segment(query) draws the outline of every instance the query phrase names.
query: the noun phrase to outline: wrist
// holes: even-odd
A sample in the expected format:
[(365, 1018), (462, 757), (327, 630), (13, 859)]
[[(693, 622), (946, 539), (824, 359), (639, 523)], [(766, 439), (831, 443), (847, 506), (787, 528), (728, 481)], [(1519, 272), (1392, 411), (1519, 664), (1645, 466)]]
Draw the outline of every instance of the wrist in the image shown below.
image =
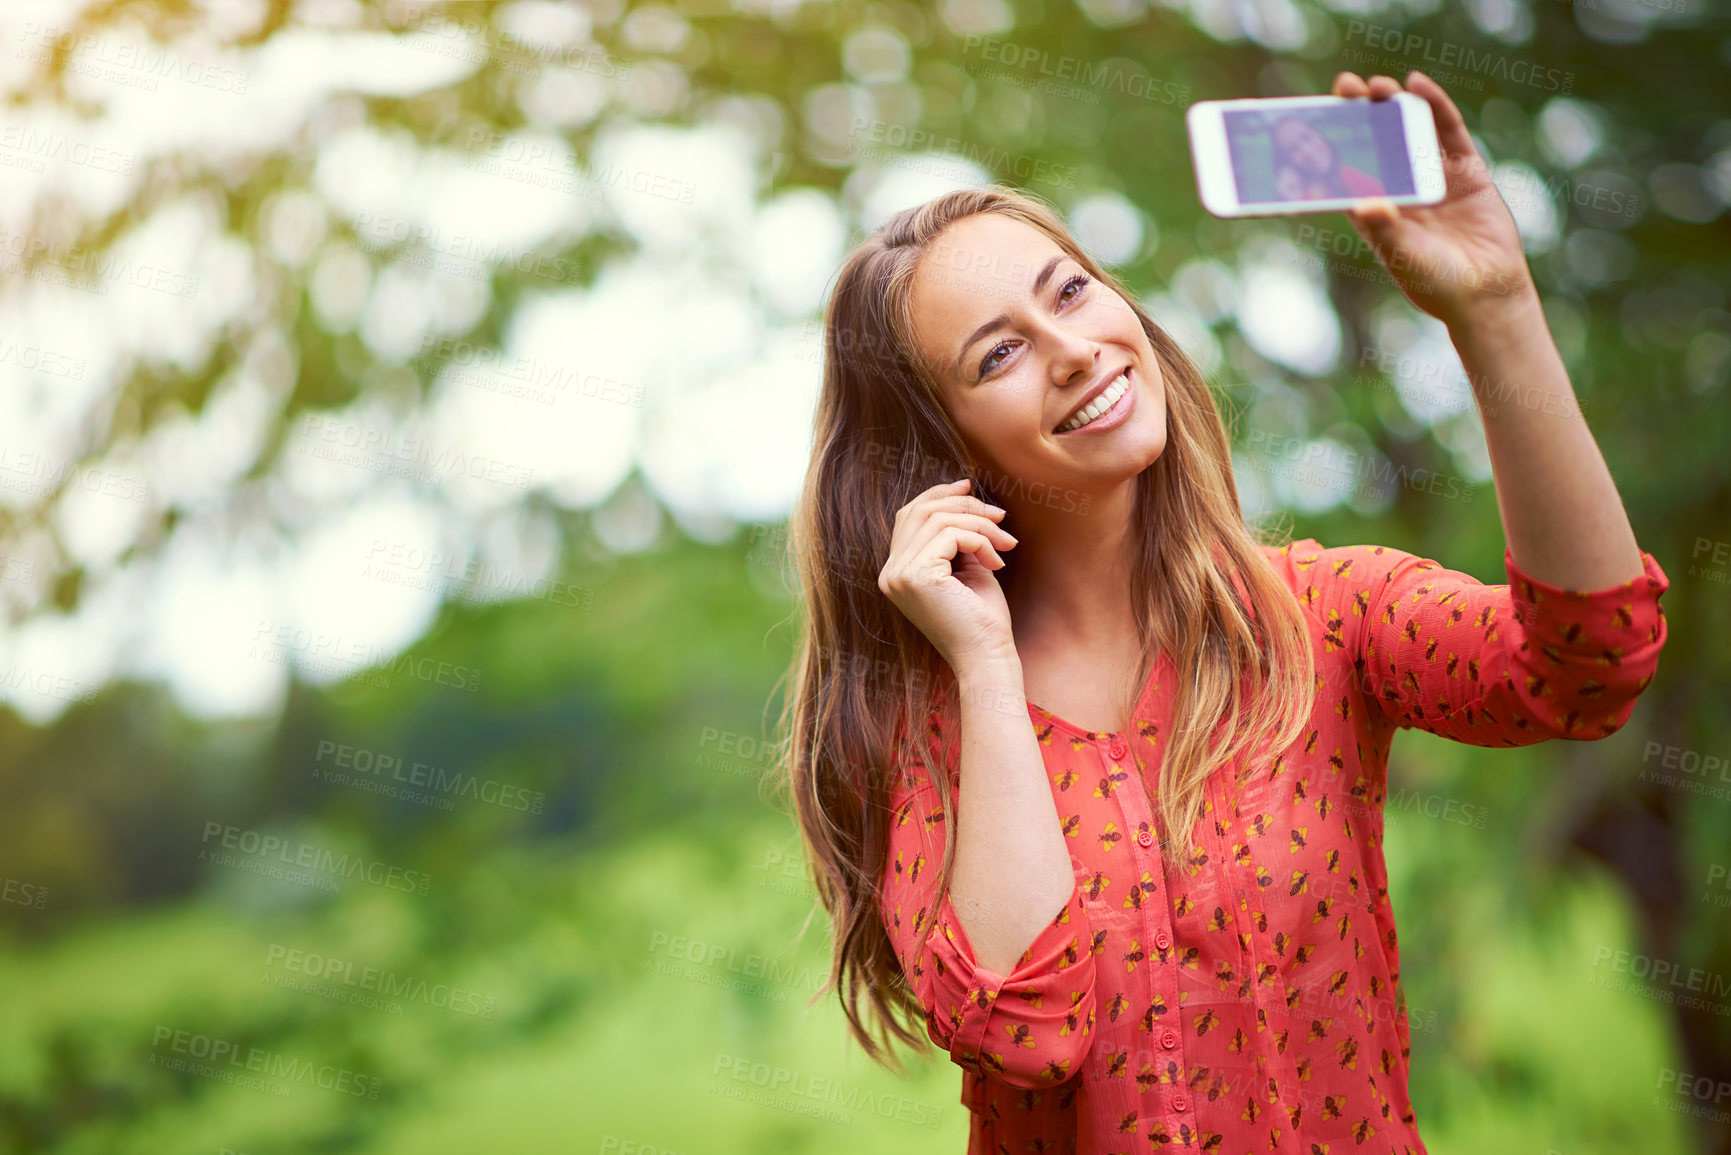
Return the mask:
[(1528, 338), (1535, 334), (1549, 335), (1548, 324), (1536, 288), (1529, 281), (1524, 289), (1506, 295), (1480, 298), (1463, 308), (1459, 314), (1444, 323), (1455, 345), (1484, 343), (1487, 339), (1500, 342), (1517, 337)]
[(964, 692), (994, 689), (1012, 689), (1019, 692), (1023, 687), (1023, 671), (1019, 658), (1013, 650), (1002, 651), (960, 659), (954, 668), (959, 688)]

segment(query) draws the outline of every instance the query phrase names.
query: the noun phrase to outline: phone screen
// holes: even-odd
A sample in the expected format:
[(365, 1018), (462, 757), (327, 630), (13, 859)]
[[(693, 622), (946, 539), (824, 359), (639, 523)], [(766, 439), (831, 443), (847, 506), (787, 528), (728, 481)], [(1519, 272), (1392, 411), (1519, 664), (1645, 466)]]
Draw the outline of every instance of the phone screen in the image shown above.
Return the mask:
[(1392, 100), (1359, 102), (1335, 107), (1294, 107), (1272, 110), (1225, 110), (1225, 131), (1240, 204), (1276, 204), (1310, 200), (1413, 194), (1414, 185), (1400, 108)]

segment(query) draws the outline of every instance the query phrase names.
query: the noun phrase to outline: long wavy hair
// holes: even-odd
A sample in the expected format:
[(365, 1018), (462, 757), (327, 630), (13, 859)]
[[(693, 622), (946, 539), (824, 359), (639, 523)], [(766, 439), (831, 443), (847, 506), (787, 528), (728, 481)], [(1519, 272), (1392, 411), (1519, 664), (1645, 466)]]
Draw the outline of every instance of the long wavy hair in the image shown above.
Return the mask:
[[(1159, 844), (1163, 855), (1181, 847), (1202, 812), (1205, 780), (1220, 766), (1281, 750), (1303, 732), (1313, 703), (1315, 670), (1300, 606), (1273, 569), (1241, 513), (1225, 425), (1201, 372), (1123, 286), (1085, 253), (1051, 206), (1016, 189), (995, 185), (950, 192), (893, 216), (846, 257), (825, 310), (823, 374), (808, 472), (788, 527), (786, 560), (798, 577), (796, 612), (804, 611), (774, 748), (779, 756), (772, 772), (790, 791), (808, 870), (834, 931), (830, 974), (813, 1001), (836, 989), (853, 1034), (871, 1059), (900, 1073), (890, 1035), (924, 1051), (923, 1015), (882, 923), (879, 891), (886, 864), (891, 777), (925, 751), (931, 720), (942, 719), (945, 735), (960, 733), (954, 674), (927, 638), (882, 594), (876, 580), (888, 556), (896, 511), (925, 489), (966, 475), (979, 498), (1000, 505), (996, 479), (974, 465), (911, 338), (909, 287), (917, 265), (946, 226), (977, 213), (1000, 213), (1039, 229), (1133, 308), (1160, 361), (1166, 387), (1167, 446), (1136, 480), (1131, 591), (1143, 653), (1140, 675), (1125, 688), (1122, 716), (1130, 716), (1158, 653), (1170, 654), (1181, 676), (1159, 767)], [(958, 757), (950, 743), (947, 774), (931, 768), (950, 832), (955, 829), (952, 778)], [(946, 838), (936, 901), (949, 893), (955, 846)], [(1013, 581), (1014, 560), (996, 578)], [(876, 1030), (861, 1017), (862, 994)]]

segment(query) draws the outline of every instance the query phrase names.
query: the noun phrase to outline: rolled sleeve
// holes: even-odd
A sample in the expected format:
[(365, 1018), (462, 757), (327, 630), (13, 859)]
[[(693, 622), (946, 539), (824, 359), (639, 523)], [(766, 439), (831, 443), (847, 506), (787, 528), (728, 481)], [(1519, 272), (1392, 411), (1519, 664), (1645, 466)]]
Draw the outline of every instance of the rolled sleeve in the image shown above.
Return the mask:
[[(882, 917), (907, 981), (922, 1009), (930, 1036), (964, 1071), (1026, 1089), (1052, 1086), (1077, 1075), (1088, 1050), (1094, 1026), (1095, 972), (1091, 930), (1081, 889), (1073, 887), (1069, 900), (1041, 930), (1007, 975), (981, 966), (949, 896), (936, 899), (937, 872), (943, 860), (945, 815), (923, 760), (908, 760), (893, 778), (888, 852), (882, 889)], [(938, 729), (934, 721), (932, 755), (937, 755)]]
[(1626, 582), (1592, 591), (1572, 591), (1538, 580), (1518, 567), (1505, 547), (1504, 562), (1521, 644), (1513, 648), (1512, 670), (1504, 676), (1505, 689), (1518, 696), (1523, 708), (1516, 717), (1529, 720), (1542, 736), (1592, 740), (1612, 734), (1627, 722), (1637, 698), (1653, 680), (1668, 631), (1660, 600), (1670, 581), (1651, 552), (1641, 551), (1643, 574)]
[(1006, 976), (979, 965), (948, 897), (940, 907), (935, 929), (924, 945), (931, 964), (929, 999), (939, 1013), (933, 1019), (932, 1037), (962, 1068), (1018, 1087), (1037, 1088), (1063, 1082), (1076, 1074), (1087, 1053), (1093, 1026), (1095, 980), (1091, 936), (1082, 893), (1075, 889), (1061, 911), (1043, 927)]
[(1536, 579), (1518, 567), (1505, 547), (1506, 584), (1486, 585), (1468, 575), (1401, 551), (1378, 549), (1370, 562), (1361, 655), (1368, 695), (1398, 727), (1421, 729), (1471, 745), (1516, 747), (1554, 738), (1596, 741), (1624, 726), (1637, 698), (1652, 680), (1667, 632), (1658, 600), (1670, 583), (1654, 558), (1643, 550), (1643, 574), (1626, 582), (1592, 591), (1572, 591)]

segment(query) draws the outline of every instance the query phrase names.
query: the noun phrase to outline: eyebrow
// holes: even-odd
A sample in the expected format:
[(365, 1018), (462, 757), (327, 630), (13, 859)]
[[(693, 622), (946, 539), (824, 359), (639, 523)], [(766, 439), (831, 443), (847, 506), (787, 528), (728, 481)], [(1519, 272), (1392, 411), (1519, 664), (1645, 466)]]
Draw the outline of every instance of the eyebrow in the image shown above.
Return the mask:
[[(967, 377), (962, 368), (962, 361), (969, 349), (979, 340), (990, 333), (1009, 324), (1011, 320), (1006, 312), (988, 321), (977, 329), (962, 343), (955, 365), (958, 376)], [(1030, 295), (1038, 295), (1049, 280), (1058, 265), (1066, 258), (1067, 254), (1059, 253), (1051, 258), (1042, 268), (1033, 283)]]

